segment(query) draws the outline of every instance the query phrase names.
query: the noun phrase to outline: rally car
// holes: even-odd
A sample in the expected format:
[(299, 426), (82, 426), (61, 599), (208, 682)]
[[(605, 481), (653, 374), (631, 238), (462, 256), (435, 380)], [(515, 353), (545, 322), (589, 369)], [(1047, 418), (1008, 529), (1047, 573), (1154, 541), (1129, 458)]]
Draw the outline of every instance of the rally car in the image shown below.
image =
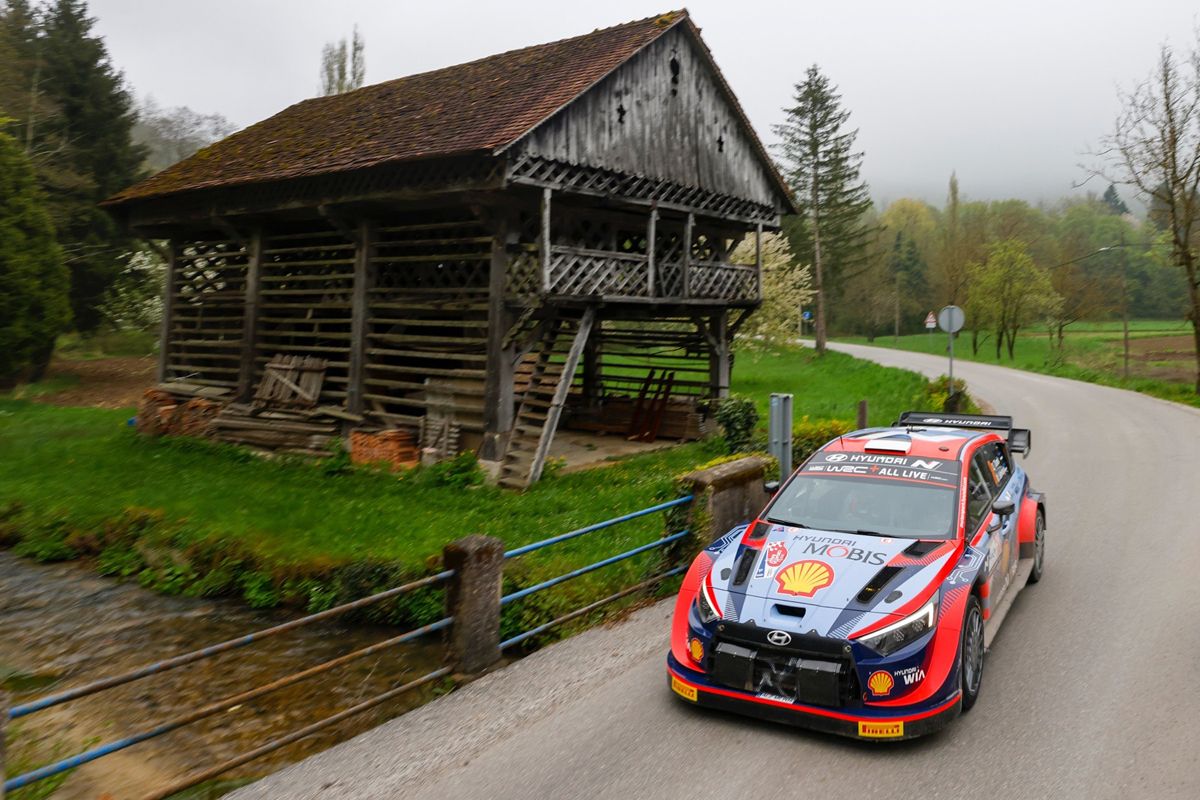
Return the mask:
[(906, 411), (894, 427), (859, 430), (826, 443), (791, 475), (753, 523), (732, 530), (698, 555), (685, 576), (675, 607), (668, 664), (669, 687), (684, 701), (863, 739), (899, 740), (931, 733), (974, 705), (980, 693), (985, 650), (1017, 592), (1043, 575), (1046, 502), (1011, 456), (1030, 451), (1031, 432), (1013, 428), (1011, 417)]

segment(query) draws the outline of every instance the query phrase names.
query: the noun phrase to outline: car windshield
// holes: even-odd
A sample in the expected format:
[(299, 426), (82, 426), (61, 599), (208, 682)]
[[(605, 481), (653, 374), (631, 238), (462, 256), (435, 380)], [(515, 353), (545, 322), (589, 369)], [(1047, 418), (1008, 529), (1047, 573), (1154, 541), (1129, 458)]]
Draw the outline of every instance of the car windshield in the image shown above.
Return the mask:
[(952, 485), (942, 485), (860, 476), (811, 476), (802, 472), (788, 482), (766, 512), (767, 521), (788, 525), (852, 533), (865, 533), (902, 538), (953, 539), (955, 534), (954, 517), (957, 489)]

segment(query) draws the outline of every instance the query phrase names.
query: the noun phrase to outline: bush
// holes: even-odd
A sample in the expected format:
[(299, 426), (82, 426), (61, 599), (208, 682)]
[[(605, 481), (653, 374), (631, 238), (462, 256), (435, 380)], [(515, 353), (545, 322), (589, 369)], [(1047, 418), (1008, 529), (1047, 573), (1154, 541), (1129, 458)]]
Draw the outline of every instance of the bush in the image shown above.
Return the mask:
[(740, 395), (730, 395), (719, 403), (714, 416), (723, 429), (726, 445), (730, 453), (742, 452), (751, 446), (759, 418), (753, 399)]
[(55, 232), (32, 166), (15, 139), (0, 130), (0, 388), (10, 387), (23, 380), (38, 380), (49, 362), (57, 336), (67, 328), (71, 315), (69, 303), (70, 277), (55, 239)]
[(793, 428), (792, 456), (793, 466), (798, 466), (819, 448), (831, 440), (855, 429), (851, 423), (841, 420), (821, 420), (811, 421), (806, 415)]

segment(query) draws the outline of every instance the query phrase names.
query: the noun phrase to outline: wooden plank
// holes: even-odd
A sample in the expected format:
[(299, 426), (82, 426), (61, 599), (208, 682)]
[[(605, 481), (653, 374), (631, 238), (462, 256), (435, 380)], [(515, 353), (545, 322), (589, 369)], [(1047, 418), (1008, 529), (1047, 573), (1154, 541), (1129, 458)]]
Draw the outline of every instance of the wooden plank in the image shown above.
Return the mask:
[(363, 411), (363, 380), (366, 361), (366, 321), (368, 313), (368, 292), (374, 273), (370, 260), (375, 240), (375, 232), (372, 223), (364, 220), (359, 223), (356, 244), (353, 291), (351, 307), (351, 337), (349, 359), (349, 373), (347, 405), (349, 411), (356, 414)]
[(755, 248), (756, 294), (759, 301), (763, 301), (762, 269), (763, 271), (762, 248), (762, 240), (763, 224), (757, 223), (755, 231)]
[(509, 222), (507, 216), (502, 213), (497, 216), (493, 231), (489, 269), (488, 325), (485, 337), (487, 374), (485, 380), (483, 410), (485, 436), (480, 456), (490, 461), (498, 459), (502, 455), (500, 439), (512, 429), (514, 408), (514, 346), (505, 343), (506, 333), (512, 325), (512, 316), (506, 305), (504, 296), (509, 264), (507, 249)]
[(373, 355), (440, 360), (454, 360), (486, 362), (487, 358), (486, 354), (470, 353), (456, 353), (390, 349), (386, 348), (368, 348), (367, 355)]
[(694, 236), (695, 215), (690, 211), (686, 217), (683, 236), (682, 261), (682, 289), (681, 293), (683, 298), (689, 298), (691, 294), (690, 274), (692, 258), (692, 243)]

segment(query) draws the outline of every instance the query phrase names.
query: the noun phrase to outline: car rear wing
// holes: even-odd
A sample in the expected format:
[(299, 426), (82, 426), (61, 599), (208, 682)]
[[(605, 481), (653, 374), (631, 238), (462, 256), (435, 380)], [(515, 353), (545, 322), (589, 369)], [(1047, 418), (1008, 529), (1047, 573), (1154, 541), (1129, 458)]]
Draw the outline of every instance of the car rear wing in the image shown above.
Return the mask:
[(908, 411), (901, 414), (896, 425), (907, 427), (939, 427), (1003, 431), (1007, 433), (1008, 444), (1011, 452), (1027, 455), (1031, 449), (1031, 433), (1029, 429), (1013, 428), (1012, 416), (959, 414), (932, 412)]

